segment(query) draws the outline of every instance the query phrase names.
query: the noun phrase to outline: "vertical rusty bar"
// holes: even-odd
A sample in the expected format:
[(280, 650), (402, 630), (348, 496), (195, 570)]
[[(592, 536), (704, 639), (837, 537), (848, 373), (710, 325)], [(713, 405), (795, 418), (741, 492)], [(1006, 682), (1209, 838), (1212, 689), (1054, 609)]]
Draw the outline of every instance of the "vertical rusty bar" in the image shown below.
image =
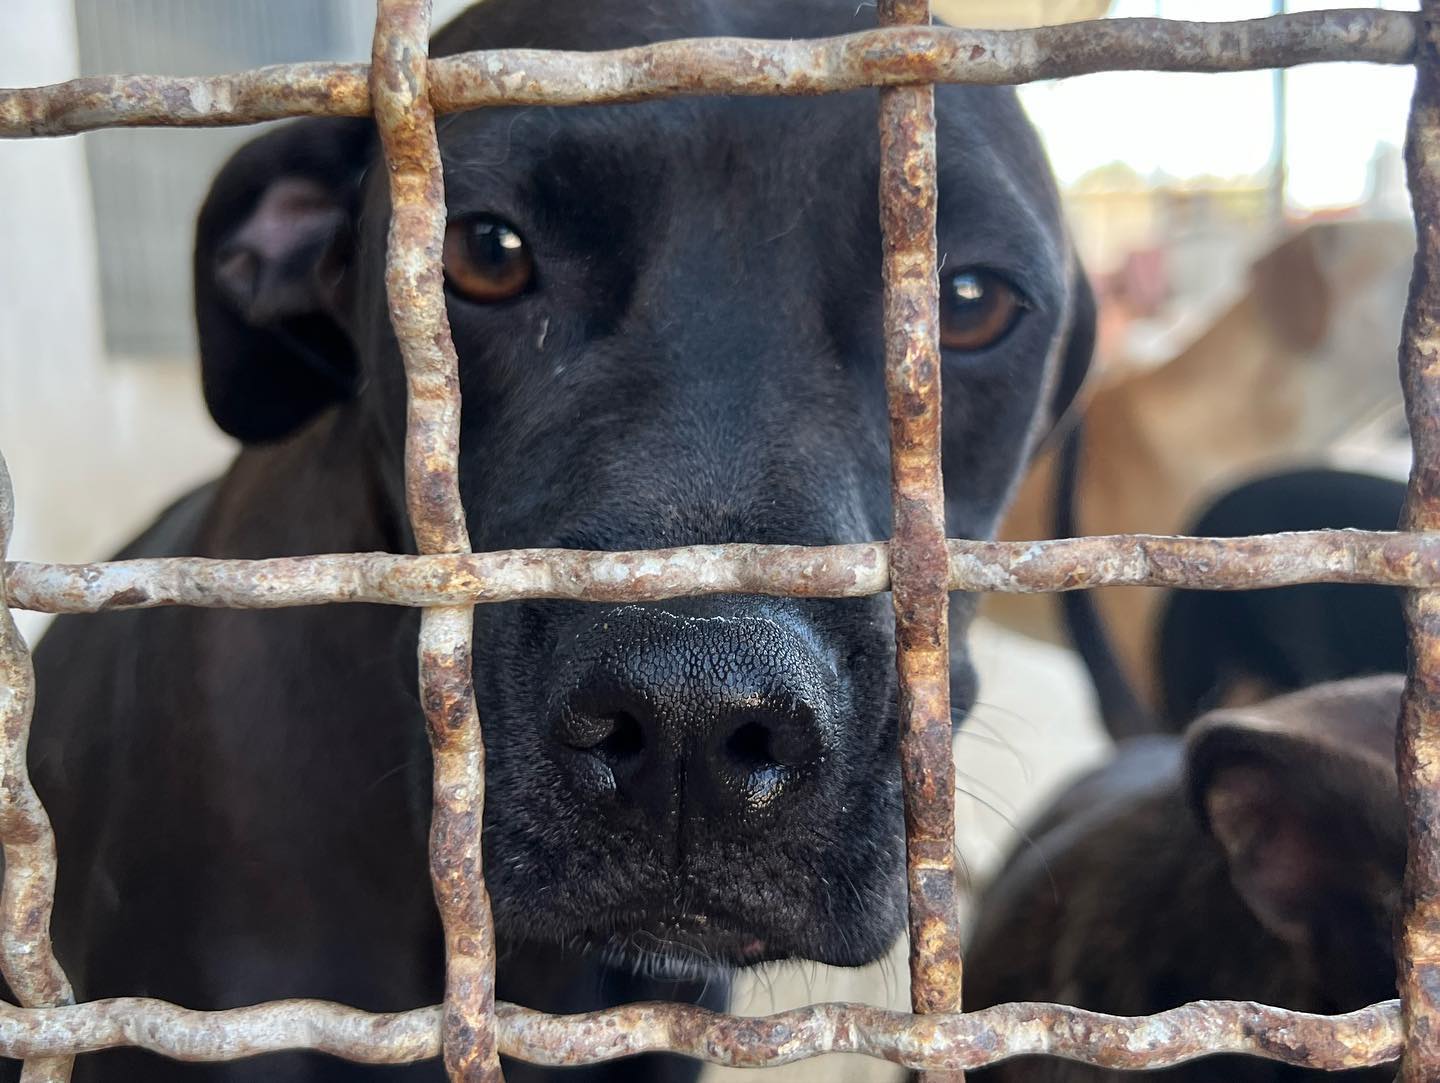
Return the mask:
[[(429, 0), (379, 0), (370, 81), (372, 100), (389, 174), (392, 212), (388, 242), (386, 282), (390, 316), (404, 358), (408, 389), (405, 477), (408, 511), (420, 553), (467, 553), (471, 547), (458, 485), (460, 398), (457, 360), (445, 305), (441, 256), (446, 217), (441, 159), (428, 89)], [(501, 1081), (494, 1027), (494, 944), (490, 905), (483, 877), (481, 838), (484, 791), (484, 754), (472, 675), (473, 606), (430, 607), (422, 613), (419, 641), (419, 685), (434, 758), (430, 867), (446, 945), (446, 985), (442, 1038), (443, 1058), (450, 1080), (497, 1082)]]
[[(1419, 590), (1406, 593), (1406, 616), (1410, 639), (1409, 677), (1402, 703), (1397, 745), (1398, 774), (1408, 816), (1409, 845), (1403, 897), (1403, 916), (1397, 944), (1398, 979), (1405, 1026), (1405, 1051), (1400, 1078), (1405, 1083), (1440, 1079), (1440, 590)], [(1407, 135), (1406, 162), (1417, 230), (1417, 248), (1400, 352), (1400, 367), (1414, 454), (1403, 522), (1411, 530), (1440, 530), (1440, 53), (1440, 0), (1422, 0), (1423, 35), (1416, 56), (1417, 76)]]
[[(3, 886), (0, 890), (0, 969), (20, 1005), (27, 1007), (73, 1004), (73, 991), (52, 950), (50, 928), (57, 863), (54, 835), (47, 815), (34, 789), (27, 772), (27, 746), (34, 699), (34, 675), (29, 652), (9, 609), (3, 562), (13, 527), (14, 513), (13, 490), (4, 457), (0, 455), (0, 743), (0, 838), (4, 859)], [(21, 1073), (24, 1083), (62, 1083), (69, 1079), (73, 1057), (64, 1056), (27, 1060)]]
[[(941, 463), (941, 370), (938, 343), (938, 286), (936, 240), (936, 166), (933, 86), (886, 88), (879, 92), (886, 382), (890, 417), (893, 522), (891, 557), (899, 690), (901, 764), (905, 796), (912, 1008), (918, 1012), (959, 1011), (962, 961), (957, 917), (954, 842), (954, 771), (949, 703), (948, 570)], [(922, 24), (930, 22), (929, 0), (879, 0), (881, 25)]]

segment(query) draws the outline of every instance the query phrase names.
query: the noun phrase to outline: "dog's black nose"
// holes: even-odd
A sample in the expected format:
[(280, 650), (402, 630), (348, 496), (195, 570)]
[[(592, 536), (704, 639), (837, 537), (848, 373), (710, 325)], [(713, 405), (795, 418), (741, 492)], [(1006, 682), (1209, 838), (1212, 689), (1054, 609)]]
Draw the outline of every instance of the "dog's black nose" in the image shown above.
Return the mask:
[(639, 808), (658, 818), (754, 818), (786, 805), (822, 772), (834, 745), (837, 677), (802, 634), (781, 620), (755, 611), (706, 616), (683, 616), (657, 609), (633, 606), (610, 611), (563, 647), (557, 663), (565, 670), (552, 720), (553, 749), (580, 794), (589, 800)]

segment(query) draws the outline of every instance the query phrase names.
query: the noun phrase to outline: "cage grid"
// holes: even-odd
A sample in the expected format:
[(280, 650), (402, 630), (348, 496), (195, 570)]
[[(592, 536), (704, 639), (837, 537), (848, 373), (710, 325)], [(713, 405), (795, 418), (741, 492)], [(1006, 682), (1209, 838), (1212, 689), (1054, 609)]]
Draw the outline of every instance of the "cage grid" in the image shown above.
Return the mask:
[[(1419, 14), (1371, 10), (1307, 12), (1236, 23), (1111, 20), (1006, 32), (931, 27), (928, 0), (879, 0), (879, 29), (819, 41), (692, 39), (603, 53), (494, 49), (428, 61), (429, 0), (379, 0), (372, 64), (296, 64), (203, 78), (105, 77), (0, 92), (0, 137), (54, 136), (115, 126), (227, 126), (302, 115), (375, 116), (388, 169), (392, 207), (385, 285), (409, 387), (405, 494), (419, 554), (362, 553), (243, 561), (175, 558), (78, 565), (0, 563), (0, 841), (0, 967), (20, 1005), (0, 1004), (0, 1055), (24, 1060), (24, 1080), (68, 1080), (75, 1055), (126, 1044), (197, 1062), (306, 1048), (365, 1063), (406, 1063), (440, 1056), (452, 1080), (500, 1080), (499, 1053), (541, 1064), (584, 1064), (646, 1051), (671, 1051), (722, 1064), (765, 1067), (829, 1052), (858, 1052), (925, 1070), (936, 1080), (1020, 1054), (1051, 1054), (1120, 1069), (1155, 1068), (1214, 1053), (1243, 1053), (1327, 1070), (1402, 1061), (1403, 1083), (1440, 1079), (1440, 533), (1440, 182), (1440, 0), (1423, 0)], [(1325, 531), (1233, 539), (1121, 536), (1010, 543), (946, 539), (941, 495), (933, 83), (1011, 84), (1105, 70), (1230, 71), (1344, 60), (1415, 64), (1418, 72), (1405, 155), (1419, 239), (1399, 361), (1415, 456), (1402, 532)], [(488, 105), (622, 102), (675, 94), (811, 94), (879, 86), (886, 385), (890, 405), (894, 523), (891, 541), (818, 547), (735, 544), (625, 553), (533, 550), (472, 554), (458, 489), (458, 364), (447, 321), (439, 256), (446, 211), (434, 114)], [(1244, 1002), (1196, 1002), (1148, 1017), (1120, 1018), (1059, 1005), (1009, 1004), (963, 1014), (954, 857), (946, 608), (949, 591), (1051, 592), (1119, 584), (1244, 590), (1319, 580), (1404, 586), (1412, 653), (1396, 748), (1410, 836), (1401, 929), (1396, 940), (1400, 998), (1331, 1018)], [(579, 1016), (554, 1016), (494, 1001), (494, 941), (480, 861), (485, 759), (470, 674), (473, 605), (522, 598), (637, 601), (722, 592), (844, 598), (890, 591), (895, 603), (906, 821), (913, 1015), (848, 1004), (822, 1004), (752, 1019), (675, 1004), (635, 1004)], [(389, 1015), (303, 999), (205, 1012), (139, 997), (78, 1004), (49, 942), (57, 854), (48, 820), (25, 770), (34, 674), (10, 609), (79, 613), (167, 605), (259, 608), (367, 601), (422, 608), (418, 680), (435, 766), (429, 866), (445, 936), (446, 980), (443, 1004)], [(13, 492), (0, 459), (0, 557), (13, 527)]]

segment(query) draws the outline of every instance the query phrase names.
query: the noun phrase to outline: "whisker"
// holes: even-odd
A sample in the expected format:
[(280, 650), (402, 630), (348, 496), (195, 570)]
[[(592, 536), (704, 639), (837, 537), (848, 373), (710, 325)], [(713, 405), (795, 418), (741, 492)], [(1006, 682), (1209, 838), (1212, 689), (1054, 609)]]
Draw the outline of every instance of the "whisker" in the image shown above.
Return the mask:
[(952, 853), (960, 870), (963, 886), (966, 891), (973, 893), (975, 879), (973, 871), (965, 855), (958, 844), (952, 844)]
[(370, 783), (365, 792), (371, 792), (383, 783), (396, 775), (416, 766), (422, 762), (423, 757), (417, 755), (402, 762), (384, 772)]
[[(1036, 839), (1027, 830), (1022, 828), (1012, 819), (988, 801), (978, 795), (965, 790), (957, 784), (957, 793), (962, 793), (993, 813), (1008, 827), (1021, 846), (1033, 851), (1038, 855), (1051, 888), (1054, 901), (1058, 902), (1060, 897), (1057, 882), (1054, 878), (1049, 861)], [(1007, 856), (1002, 864), (1001, 869), (1013, 862), (1016, 855), (1012, 853)], [(955, 852), (958, 861), (964, 862), (964, 857), (956, 846)]]
[(971, 718), (975, 718), (974, 711), (982, 709), (1000, 714), (1008, 720), (1024, 727), (1033, 735), (1037, 736), (1041, 733), (1043, 726), (1019, 711), (996, 702), (984, 700), (976, 700), (972, 708)]
[(966, 789), (961, 783), (971, 784), (989, 793), (996, 801), (998, 806), (1004, 806), (1006, 816), (1013, 817), (1018, 816), (1018, 811), (1005, 795), (995, 787), (974, 775), (957, 770), (956, 794), (963, 794), (976, 800), (980, 800), (979, 796), (972, 791)]
[(1011, 742), (1000, 736), (970, 728), (963, 723), (955, 732), (955, 738), (964, 737), (1008, 753), (1015, 763), (1027, 785), (1033, 784), (1034, 779), (1027, 760)]
[(967, 790), (957, 783), (956, 790), (957, 795), (962, 794), (992, 813), (1010, 829), (1010, 833), (1020, 839), (1033, 842), (1022, 828), (1018, 826), (1012, 816), (991, 802), (980, 796)]

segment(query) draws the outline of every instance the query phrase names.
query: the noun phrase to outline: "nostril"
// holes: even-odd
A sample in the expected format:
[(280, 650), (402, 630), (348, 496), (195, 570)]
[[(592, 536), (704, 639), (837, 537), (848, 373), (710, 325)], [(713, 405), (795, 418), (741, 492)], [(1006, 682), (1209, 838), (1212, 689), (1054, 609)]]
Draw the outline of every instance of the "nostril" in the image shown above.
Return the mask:
[(747, 721), (734, 730), (726, 741), (726, 747), (731, 759), (740, 765), (754, 768), (773, 765), (777, 762), (772, 752), (771, 731), (759, 721)]
[(644, 752), (645, 742), (643, 726), (635, 716), (626, 710), (604, 714), (574, 713), (567, 715), (560, 729), (560, 741), (566, 748), (595, 756), (612, 765), (637, 758)]
[(562, 639), (556, 654), (546, 752), (580, 798), (594, 801), (624, 819), (634, 814), (673, 824), (688, 819), (739, 822), (831, 789), (845, 764), (838, 751), (839, 678), (834, 666), (813, 647), (812, 638), (769, 616), (688, 616), (629, 605)]
[(643, 730), (638, 720), (628, 712), (621, 711), (603, 720), (608, 726), (608, 732), (586, 749), (614, 764), (640, 756), (644, 749), (644, 739)]
[(621, 710), (609, 713), (567, 712), (555, 727), (554, 736), (561, 753), (561, 760), (576, 786), (582, 791), (598, 799), (612, 798), (633, 784), (643, 768), (646, 746), (644, 728), (640, 720), (628, 711)]
[(748, 806), (757, 807), (767, 804), (805, 773), (806, 769), (823, 759), (824, 749), (819, 729), (807, 711), (804, 716), (748, 717), (738, 721), (721, 744), (723, 765), (718, 765), (720, 778), (730, 778), (730, 785), (739, 790)]

